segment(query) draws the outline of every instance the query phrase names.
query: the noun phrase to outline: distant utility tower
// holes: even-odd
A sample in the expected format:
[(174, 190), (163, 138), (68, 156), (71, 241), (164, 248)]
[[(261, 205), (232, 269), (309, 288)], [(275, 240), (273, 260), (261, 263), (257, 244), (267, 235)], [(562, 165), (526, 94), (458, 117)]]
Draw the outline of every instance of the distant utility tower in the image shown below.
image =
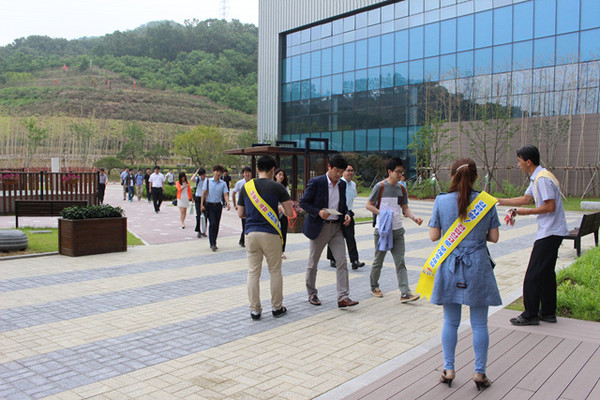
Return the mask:
[(220, 19), (227, 20), (229, 19), (229, 13), (230, 9), (229, 0), (220, 0), (219, 15)]

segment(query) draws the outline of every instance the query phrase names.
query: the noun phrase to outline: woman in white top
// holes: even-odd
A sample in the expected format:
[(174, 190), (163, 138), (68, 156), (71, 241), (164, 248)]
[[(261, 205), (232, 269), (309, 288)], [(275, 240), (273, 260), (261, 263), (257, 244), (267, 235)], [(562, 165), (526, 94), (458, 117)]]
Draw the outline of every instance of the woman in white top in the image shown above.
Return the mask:
[(192, 196), (191, 192), (191, 188), (187, 179), (185, 172), (181, 171), (178, 180), (176, 184), (177, 192), (177, 206), (179, 207), (181, 224), (181, 228), (184, 229), (185, 227), (185, 220), (187, 212), (187, 208), (189, 207), (189, 203)]

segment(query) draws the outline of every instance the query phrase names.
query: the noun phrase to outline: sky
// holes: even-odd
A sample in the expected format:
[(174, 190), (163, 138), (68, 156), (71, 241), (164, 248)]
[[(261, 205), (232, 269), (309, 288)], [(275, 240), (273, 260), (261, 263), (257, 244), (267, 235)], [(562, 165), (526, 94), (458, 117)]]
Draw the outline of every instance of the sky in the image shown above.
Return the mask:
[[(152, 21), (169, 20), (182, 23), (187, 19), (205, 20), (211, 18), (219, 18), (220, 0), (0, 0), (0, 47), (12, 43), (14, 39), (34, 35), (43, 35), (55, 38), (75, 39), (86, 36), (101, 36), (118, 30), (123, 31), (134, 29), (139, 26)], [(243, 22), (258, 25), (258, 0), (229, 0), (229, 15), (228, 20), (237, 19)]]

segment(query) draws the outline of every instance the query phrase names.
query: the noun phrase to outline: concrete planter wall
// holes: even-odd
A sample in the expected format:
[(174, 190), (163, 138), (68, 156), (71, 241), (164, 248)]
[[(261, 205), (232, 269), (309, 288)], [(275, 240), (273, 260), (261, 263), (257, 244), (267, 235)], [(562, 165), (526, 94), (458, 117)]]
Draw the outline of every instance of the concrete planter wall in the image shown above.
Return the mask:
[(73, 256), (79, 256), (115, 252), (127, 251), (127, 217), (111, 218), (83, 219), (74, 220), (59, 218), (59, 253), (64, 255)]

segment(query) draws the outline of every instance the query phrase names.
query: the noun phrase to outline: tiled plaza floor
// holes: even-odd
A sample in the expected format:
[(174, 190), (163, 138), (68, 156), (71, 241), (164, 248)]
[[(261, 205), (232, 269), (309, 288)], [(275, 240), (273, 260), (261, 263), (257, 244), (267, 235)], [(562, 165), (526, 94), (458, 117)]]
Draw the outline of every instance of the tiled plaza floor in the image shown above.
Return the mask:
[[(270, 315), (268, 273), (264, 271), (262, 293), (264, 310), (261, 321), (251, 321), (247, 303), (245, 250), (237, 246), (240, 224), (231, 210), (221, 231), (218, 252), (212, 253), (204, 239), (195, 239), (191, 219), (185, 231), (179, 227), (176, 210), (164, 206), (159, 215), (144, 203), (122, 203), (127, 212), (130, 229), (149, 243), (166, 243), (132, 247), (127, 252), (74, 258), (59, 255), (0, 261), (0, 392), (3, 399), (80, 399), (175, 398), (306, 399), (319, 396), (372, 370), (393, 364), (439, 337), (442, 323), (441, 308), (422, 301), (401, 305), (391, 256), (387, 256), (380, 283), (385, 296), (380, 299), (369, 296), (369, 274), (373, 251), (372, 227), (367, 223), (356, 226), (360, 259), (368, 263), (365, 268), (350, 272), (351, 297), (361, 303), (349, 309), (337, 309), (335, 295), (335, 272), (322, 257), (317, 282), (323, 306), (315, 307), (306, 302), (305, 275), (308, 241), (301, 233), (288, 235), (287, 259), (283, 264), (286, 316), (276, 319)], [(518, 296), (536, 228), (534, 217), (524, 217), (512, 228), (501, 227), (501, 242), (489, 247), (497, 263), (496, 275), (505, 303)], [(434, 245), (429, 241), (427, 226), (433, 203), (414, 201), (410, 207), (426, 221), (421, 228), (406, 220), (406, 259), (413, 290), (421, 267)], [(576, 259), (571, 241), (561, 246), (559, 263), (562, 267)], [(568, 213), (569, 227), (579, 223), (580, 214)], [(583, 242), (584, 251), (593, 245), (589, 235)]]

